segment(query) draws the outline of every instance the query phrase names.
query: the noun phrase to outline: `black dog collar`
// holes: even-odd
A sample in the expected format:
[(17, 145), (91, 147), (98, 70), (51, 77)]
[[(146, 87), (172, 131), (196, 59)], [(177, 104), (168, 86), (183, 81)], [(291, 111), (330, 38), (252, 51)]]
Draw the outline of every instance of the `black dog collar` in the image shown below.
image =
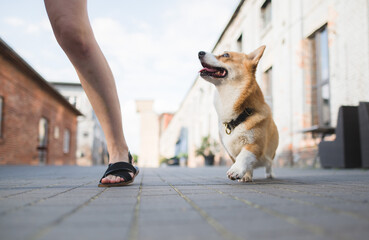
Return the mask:
[(235, 120), (230, 120), (232, 121), (223, 123), (225, 127), (225, 130), (226, 134), (230, 135), (233, 130), (241, 123), (245, 121), (249, 116), (253, 114), (254, 110), (250, 108), (246, 108)]

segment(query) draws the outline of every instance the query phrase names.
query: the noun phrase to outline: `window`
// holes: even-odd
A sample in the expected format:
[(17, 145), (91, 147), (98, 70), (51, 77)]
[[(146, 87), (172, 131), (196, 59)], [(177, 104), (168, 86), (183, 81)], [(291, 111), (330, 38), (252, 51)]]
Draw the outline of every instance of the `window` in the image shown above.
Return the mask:
[(273, 106), (272, 89), (272, 67), (271, 67), (266, 71), (264, 72), (263, 77), (263, 84), (262, 84), (264, 96), (265, 100), (272, 110), (273, 110)]
[(59, 127), (57, 126), (55, 126), (54, 131), (54, 137), (55, 139), (59, 139)]
[(237, 41), (237, 50), (238, 52), (242, 52), (242, 34), (241, 34)]
[(70, 131), (67, 129), (65, 129), (64, 134), (63, 150), (63, 153), (69, 153), (70, 149)]
[(47, 140), (48, 134), (48, 120), (45, 118), (41, 118), (39, 122), (39, 146), (41, 147), (45, 147), (47, 144), (48, 138)]
[(81, 110), (81, 100), (82, 102), (81, 97), (77, 97), (76, 95), (75, 99), (76, 97), (76, 102), (75, 107), (79, 110)]
[(75, 108), (77, 104), (77, 97), (75, 96), (69, 96), (71, 97), (67, 97), (70, 104), (74, 106)]
[(272, 18), (272, 4), (271, 0), (266, 0), (262, 6), (261, 9), (262, 27), (262, 28), (266, 28), (271, 22)]
[(314, 33), (309, 39), (310, 39), (313, 52), (312, 83), (312, 105), (311, 109), (312, 113), (312, 125), (326, 126), (330, 126), (331, 122), (330, 115), (330, 95), (329, 72), (329, 59), (328, 38), (328, 34), (326, 26)]
[(2, 134), (2, 130), (3, 114), (3, 97), (0, 96), (0, 137), (2, 137), (3, 133)]
[(41, 164), (45, 164), (47, 160), (47, 153), (48, 135), (48, 120), (45, 118), (41, 118), (39, 122), (38, 131), (38, 145), (39, 161)]

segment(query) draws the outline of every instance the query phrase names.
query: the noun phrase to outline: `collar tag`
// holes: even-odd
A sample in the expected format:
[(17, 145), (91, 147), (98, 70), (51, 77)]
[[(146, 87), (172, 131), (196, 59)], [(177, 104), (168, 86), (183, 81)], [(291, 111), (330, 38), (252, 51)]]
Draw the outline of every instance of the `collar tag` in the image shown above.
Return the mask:
[(246, 108), (236, 119), (232, 120), (229, 122), (224, 122), (223, 124), (225, 128), (225, 131), (227, 135), (230, 135), (233, 129), (234, 129), (241, 123), (245, 121), (246, 121), (247, 118), (253, 114), (253, 109), (249, 108)]
[(230, 135), (232, 131), (230, 125), (229, 127), (229, 123), (224, 123), (225, 131), (227, 135)]

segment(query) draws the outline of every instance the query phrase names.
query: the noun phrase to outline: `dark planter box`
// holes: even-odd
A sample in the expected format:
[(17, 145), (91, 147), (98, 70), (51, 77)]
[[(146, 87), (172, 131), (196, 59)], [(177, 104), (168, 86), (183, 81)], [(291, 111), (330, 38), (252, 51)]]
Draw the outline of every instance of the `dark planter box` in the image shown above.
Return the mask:
[(205, 164), (206, 166), (210, 166), (214, 165), (214, 155), (210, 155), (212, 156), (207, 156), (203, 157), (205, 158)]
[(333, 141), (322, 141), (319, 145), (319, 152), (320, 160), (322, 167), (327, 168), (361, 168), (361, 154), (360, 139), (359, 128), (358, 111), (358, 107), (352, 106), (341, 106), (339, 110), (337, 125), (336, 130), (336, 139)]
[(360, 102), (359, 107), (359, 116), (360, 132), (361, 152), (362, 167), (367, 168), (369, 168), (369, 102)]

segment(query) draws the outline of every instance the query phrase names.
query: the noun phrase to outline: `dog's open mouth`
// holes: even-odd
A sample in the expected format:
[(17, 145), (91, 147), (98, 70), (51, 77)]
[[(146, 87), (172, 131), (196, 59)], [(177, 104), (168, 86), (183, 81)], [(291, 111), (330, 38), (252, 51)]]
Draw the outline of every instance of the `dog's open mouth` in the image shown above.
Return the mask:
[(203, 76), (210, 76), (216, 78), (222, 78), (226, 77), (227, 73), (227, 70), (223, 68), (218, 67), (214, 67), (207, 65), (203, 63), (202, 64), (204, 68), (201, 70), (200, 71), (200, 75)]

